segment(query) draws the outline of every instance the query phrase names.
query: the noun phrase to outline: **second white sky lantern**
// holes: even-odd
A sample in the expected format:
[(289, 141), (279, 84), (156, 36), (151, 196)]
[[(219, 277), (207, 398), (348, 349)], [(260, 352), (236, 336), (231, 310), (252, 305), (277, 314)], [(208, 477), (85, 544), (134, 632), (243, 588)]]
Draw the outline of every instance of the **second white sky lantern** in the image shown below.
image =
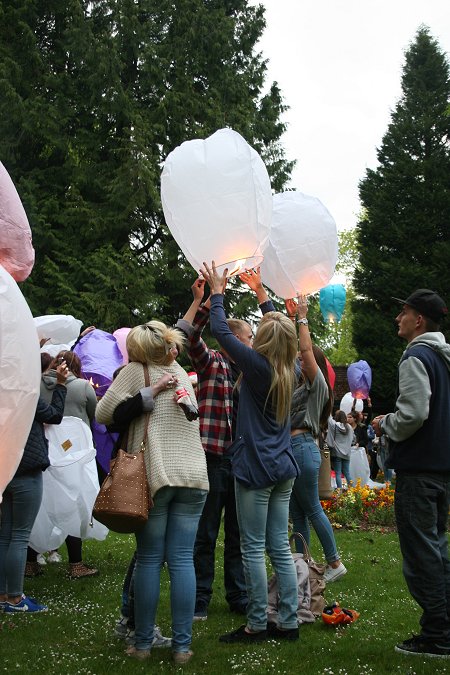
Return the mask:
[(295, 297), (297, 293), (309, 294), (317, 291), (328, 284), (334, 273), (338, 252), (338, 245), (336, 223), (324, 205), (316, 198), (297, 191), (292, 191), (273, 195), (273, 212), (269, 243), (264, 253), (264, 261), (261, 266), (262, 281), (278, 296), (285, 299)]
[(272, 200), (270, 180), (265, 166), (259, 154), (236, 132), (230, 129), (221, 129), (205, 140), (198, 139), (185, 142), (169, 154), (165, 162), (161, 178), (161, 196), (165, 219), (171, 233), (191, 265), (197, 272), (204, 261), (209, 263), (214, 259), (220, 272), (227, 266), (230, 275), (260, 264), (267, 244), (272, 214)]

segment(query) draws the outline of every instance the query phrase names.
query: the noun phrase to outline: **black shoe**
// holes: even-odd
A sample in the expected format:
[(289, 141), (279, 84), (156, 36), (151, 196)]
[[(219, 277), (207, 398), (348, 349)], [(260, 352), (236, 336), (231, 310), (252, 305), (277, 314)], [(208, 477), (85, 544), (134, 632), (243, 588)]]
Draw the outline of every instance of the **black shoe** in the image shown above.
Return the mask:
[(259, 631), (255, 633), (249, 633), (245, 630), (246, 626), (245, 624), (234, 631), (223, 635), (219, 637), (219, 642), (230, 643), (242, 643), (251, 644), (265, 641), (269, 638), (267, 630)]
[(275, 622), (268, 622), (267, 627), (267, 631), (270, 639), (294, 641), (299, 639), (299, 628), (287, 629), (280, 629)]
[(243, 604), (231, 604), (230, 607), (230, 612), (242, 615), (246, 615), (247, 611), (247, 603)]
[(440, 645), (435, 642), (429, 641), (424, 639), (420, 636), (414, 636), (395, 646), (395, 652), (412, 655), (417, 655), (434, 658), (450, 658), (450, 647), (444, 645)]

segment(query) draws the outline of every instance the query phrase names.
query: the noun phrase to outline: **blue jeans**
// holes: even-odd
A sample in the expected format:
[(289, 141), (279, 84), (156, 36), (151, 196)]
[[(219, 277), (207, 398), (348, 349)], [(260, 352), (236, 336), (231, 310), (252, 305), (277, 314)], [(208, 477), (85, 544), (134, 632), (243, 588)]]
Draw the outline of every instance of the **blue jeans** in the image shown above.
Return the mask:
[[(318, 488), (318, 481), (321, 458), (319, 449), (311, 433), (302, 433), (291, 438), (294, 457), (300, 470), (300, 474), (295, 481), (290, 501), (290, 512), (293, 523), (294, 532), (300, 532), (309, 545), (310, 537), (310, 521), (321, 543), (327, 563), (339, 560), (339, 556), (332, 527), (320, 503)], [(302, 540), (296, 539), (296, 552), (303, 552)]]
[(231, 463), (229, 458), (217, 457), (206, 452), (208, 475), (210, 488), (200, 520), (194, 550), (194, 559), (197, 585), (196, 594), (196, 604), (208, 605), (211, 599), (215, 568), (215, 547), (220, 528), (222, 515), (224, 510), (224, 575), (225, 597), (231, 608), (245, 608), (248, 601), (240, 545), (240, 536), (236, 510), (234, 479), (231, 472)]
[(337, 488), (341, 489), (342, 485), (341, 474), (343, 473), (345, 477), (347, 482), (347, 486), (350, 487), (351, 482), (350, 469), (350, 459), (345, 459), (335, 456), (334, 459), (334, 466), (336, 477), (336, 484)]
[(403, 560), (403, 573), (410, 592), (423, 611), (420, 621), (422, 638), (450, 648), (450, 565), (447, 530), (450, 501), (450, 475), (429, 473), (413, 474), (397, 472), (394, 503), (397, 528)]
[(266, 488), (258, 489), (248, 489), (236, 481), (235, 485), (237, 513), (241, 536), (241, 547), (249, 601), (247, 611), (247, 625), (250, 630), (257, 631), (265, 630), (267, 626), (267, 611), (268, 598), (265, 553), (266, 548), (278, 580), (280, 598), (279, 602), (278, 625), (286, 630), (298, 627), (297, 614), (298, 600), (296, 571), (289, 545), (288, 532), (289, 501), (292, 489), (293, 479), (289, 480)]
[(154, 507), (150, 510), (148, 520), (144, 527), (136, 533), (137, 547), (137, 559), (135, 573), (135, 636), (137, 649), (150, 649), (153, 638), (155, 620), (160, 591), (160, 575), (163, 564), (167, 562), (170, 578), (172, 626), (172, 645), (174, 651), (188, 651), (192, 636), (192, 625), (194, 612), (196, 583), (193, 559), (193, 550), (198, 524), (207, 494), (205, 490), (180, 487), (163, 487), (154, 496)]
[(5, 489), (1, 506), (0, 545), (0, 594), (7, 594), (11, 597), (17, 597), (23, 595), (23, 584), (28, 545), (31, 531), (42, 501), (43, 482), (42, 471), (15, 476)]

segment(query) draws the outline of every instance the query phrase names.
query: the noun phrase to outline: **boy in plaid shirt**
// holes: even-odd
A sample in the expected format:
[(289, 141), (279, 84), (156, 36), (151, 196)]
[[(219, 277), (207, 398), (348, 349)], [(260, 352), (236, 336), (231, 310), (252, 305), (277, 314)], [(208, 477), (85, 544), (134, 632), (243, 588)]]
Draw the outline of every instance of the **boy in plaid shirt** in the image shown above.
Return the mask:
[[(208, 607), (212, 594), (215, 565), (215, 548), (223, 510), (225, 510), (224, 521), (225, 540), (224, 545), (224, 578), (226, 599), (232, 611), (244, 614), (248, 602), (240, 548), (240, 540), (235, 501), (234, 484), (229, 457), (224, 456), (234, 437), (239, 392), (234, 387), (240, 371), (226, 353), (208, 348), (201, 336), (204, 327), (209, 319), (209, 299), (202, 305), (205, 281), (198, 278), (192, 287), (194, 301), (184, 317), (176, 325), (188, 336), (188, 353), (198, 377), (198, 390), (197, 394), (200, 417), (200, 433), (206, 456), (210, 489), (199, 524), (194, 553), (197, 587), (196, 603), (194, 620), (206, 620)], [(252, 329), (244, 320), (231, 319), (228, 326), (243, 343), (250, 344), (253, 338)]]

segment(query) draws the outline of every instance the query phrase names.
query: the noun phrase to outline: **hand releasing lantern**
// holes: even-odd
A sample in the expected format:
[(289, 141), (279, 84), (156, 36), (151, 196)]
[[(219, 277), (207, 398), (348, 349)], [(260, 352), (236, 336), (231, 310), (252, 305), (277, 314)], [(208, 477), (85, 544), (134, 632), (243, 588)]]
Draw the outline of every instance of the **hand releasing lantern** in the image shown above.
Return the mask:
[(341, 320), (345, 305), (346, 297), (346, 292), (345, 287), (341, 284), (334, 285), (329, 285), (320, 290), (320, 307), (323, 317), (326, 322), (331, 321), (339, 322)]
[(295, 191), (278, 194), (273, 197), (273, 214), (268, 247), (264, 253), (264, 261), (261, 265), (261, 274), (263, 282), (275, 293), (284, 299), (293, 298), (299, 293), (308, 294), (315, 292), (327, 284), (333, 276), (337, 258), (338, 248), (336, 224), (329, 212), (317, 198)]
[(0, 502), (3, 491), (14, 475), (23, 453), (23, 449), (28, 437), (35, 414), (39, 394), (40, 376), (39, 344), (31, 313), (27, 304), (17, 285), (9, 273), (0, 266), (0, 367), (1, 371), (0, 386)]
[(267, 244), (272, 214), (272, 199), (270, 181), (265, 165), (256, 151), (237, 133), (230, 129), (221, 129), (207, 139), (187, 141), (170, 153), (165, 162), (161, 178), (161, 196), (165, 219), (171, 233), (193, 268), (198, 271), (204, 262), (214, 259), (219, 273), (227, 266), (230, 276), (262, 263), (264, 249)]
[(361, 360), (350, 365), (347, 370), (347, 377), (352, 397), (358, 399), (366, 399), (369, 395), (372, 382), (372, 372), (368, 362)]
[(18, 193), (8, 173), (0, 161), (0, 263), (15, 281), (24, 281), (31, 273), (34, 263), (34, 250), (32, 244), (31, 232), (27, 217)]

